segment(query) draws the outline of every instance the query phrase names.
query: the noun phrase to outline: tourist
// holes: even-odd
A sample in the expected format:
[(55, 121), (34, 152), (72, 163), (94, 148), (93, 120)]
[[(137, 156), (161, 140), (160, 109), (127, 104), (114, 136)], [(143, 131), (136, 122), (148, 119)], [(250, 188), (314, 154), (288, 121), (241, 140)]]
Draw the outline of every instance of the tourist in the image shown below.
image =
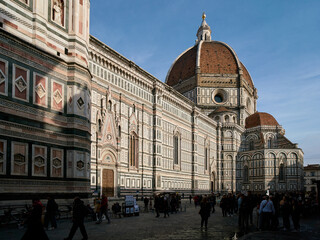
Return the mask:
[(270, 226), (270, 222), (273, 214), (275, 214), (275, 211), (273, 203), (269, 198), (269, 196), (266, 196), (264, 200), (260, 203), (260, 206), (259, 213), (261, 217), (261, 229), (264, 230), (269, 230)]
[(252, 191), (248, 191), (248, 195), (247, 196), (249, 204), (249, 210), (248, 208), (249, 214), (249, 218), (251, 226), (253, 223), (253, 210), (256, 205), (255, 199), (254, 198), (251, 192)]
[(27, 229), (21, 240), (45, 240), (49, 239), (44, 230), (41, 220), (43, 210), (43, 206), (39, 199), (33, 199), (32, 202), (32, 209), (30, 214), (27, 220)]
[(84, 219), (87, 214), (87, 209), (84, 205), (83, 201), (81, 201), (79, 197), (77, 197), (74, 199), (73, 206), (73, 213), (72, 220), (73, 224), (72, 226), (68, 237), (63, 240), (72, 240), (73, 237), (79, 226), (80, 230), (80, 231), (83, 237), (83, 240), (87, 240), (88, 238), (88, 237), (84, 224)]
[(155, 196), (154, 203), (154, 208), (156, 213), (156, 217), (159, 217), (160, 216), (159, 211), (159, 210), (161, 203), (160, 204), (161, 201), (159, 196)]
[(220, 207), (222, 210), (223, 217), (226, 217), (227, 215), (227, 199), (226, 195), (223, 195), (223, 196), (220, 202)]
[(95, 223), (99, 224), (103, 221), (102, 220), (103, 215), (105, 215), (106, 219), (108, 220), (108, 224), (110, 224), (110, 219), (108, 215), (108, 200), (106, 196), (104, 195), (102, 195), (101, 204), (100, 208), (98, 221)]
[(199, 213), (201, 216), (201, 229), (203, 229), (203, 223), (205, 226), (205, 230), (207, 230), (208, 218), (210, 217), (211, 207), (209, 202), (208, 204), (207, 197), (204, 197), (202, 200), (202, 201), (200, 205), (200, 209)]
[(291, 205), (290, 205), (288, 197), (284, 196), (282, 200), (280, 202), (280, 207), (282, 214), (283, 220), (283, 224), (284, 230), (290, 230), (290, 219), (289, 219), (291, 212)]
[(48, 197), (48, 201), (47, 203), (45, 217), (44, 221), (44, 225), (46, 229), (50, 230), (50, 228), (48, 228), (49, 224), (50, 221), (51, 225), (51, 229), (56, 229), (57, 227), (56, 219), (55, 216), (58, 210), (58, 205), (52, 197)]
[(148, 197), (145, 197), (144, 200), (144, 211), (147, 212), (148, 212), (148, 207), (149, 201)]
[(292, 199), (292, 220), (294, 225), (295, 231), (300, 231), (300, 219), (301, 209), (301, 205), (300, 207), (301, 203), (297, 201), (299, 200), (294, 199), (293, 201)]
[(271, 219), (271, 229), (273, 230), (277, 230), (278, 228), (279, 222), (278, 218), (279, 214), (279, 194), (275, 194), (275, 196), (270, 196), (270, 200), (272, 201), (274, 206), (275, 212), (272, 216)]
[(177, 209), (178, 203), (176, 197), (174, 195), (171, 197), (170, 204), (171, 214), (173, 214), (173, 212), (177, 213)]
[(245, 233), (247, 233), (249, 229), (249, 220), (250, 204), (248, 197), (243, 194), (241, 196), (241, 203), (239, 209), (239, 218), (238, 222), (240, 222), (240, 230)]
[(162, 204), (163, 208), (162, 208), (164, 211), (164, 217), (165, 219), (167, 215), (169, 218), (169, 201), (167, 196), (164, 196), (162, 200)]

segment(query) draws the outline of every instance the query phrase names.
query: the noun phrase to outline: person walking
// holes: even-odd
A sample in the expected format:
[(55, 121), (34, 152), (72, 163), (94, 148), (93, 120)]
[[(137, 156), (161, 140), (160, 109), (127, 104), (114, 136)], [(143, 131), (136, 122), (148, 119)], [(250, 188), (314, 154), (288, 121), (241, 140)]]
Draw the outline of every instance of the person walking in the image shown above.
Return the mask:
[(293, 199), (292, 202), (292, 215), (291, 213), (293, 223), (294, 225), (295, 231), (300, 231), (300, 221), (301, 207), (298, 201), (299, 200)]
[(47, 227), (49, 226), (49, 221), (51, 224), (51, 229), (56, 229), (57, 227), (56, 219), (55, 216), (58, 210), (58, 205), (53, 198), (49, 196), (48, 198), (48, 202), (47, 203), (45, 217), (44, 221), (44, 225), (46, 229), (51, 230)]
[(106, 219), (108, 220), (108, 224), (110, 224), (110, 219), (108, 215), (108, 200), (106, 196), (104, 195), (102, 195), (101, 204), (99, 214), (99, 218), (97, 222), (95, 223), (99, 224), (103, 221), (102, 220), (103, 215), (105, 215)]
[(41, 220), (43, 208), (43, 206), (39, 199), (33, 199), (32, 202), (32, 209), (30, 214), (27, 220), (27, 229), (21, 240), (49, 240), (48, 236), (47, 235), (44, 230)]
[(278, 230), (279, 220), (278, 221), (279, 211), (279, 198), (278, 194), (275, 194), (275, 196), (270, 196), (270, 199), (273, 203), (275, 211), (275, 214), (272, 215), (271, 222), (271, 229), (274, 230)]
[(177, 207), (178, 203), (176, 197), (174, 196), (172, 196), (170, 202), (170, 206), (171, 214), (173, 214), (173, 212), (177, 213)]
[(99, 218), (99, 214), (101, 205), (101, 201), (100, 197), (96, 198), (94, 200), (94, 211), (96, 219), (96, 222)]
[(291, 213), (292, 209), (288, 199), (288, 197), (284, 196), (282, 200), (280, 202), (280, 207), (282, 214), (283, 220), (283, 224), (284, 230), (290, 230), (290, 221), (289, 217)]
[(148, 197), (145, 197), (144, 200), (144, 211), (147, 212), (148, 212), (148, 207), (149, 201)]
[(240, 222), (240, 228), (242, 232), (247, 233), (249, 229), (249, 219), (250, 207), (250, 203), (248, 197), (243, 194), (241, 196), (241, 203), (239, 209), (239, 218), (238, 222)]
[(161, 201), (159, 196), (155, 196), (154, 203), (154, 208), (156, 213), (156, 217), (159, 217), (160, 216), (159, 211), (160, 206), (161, 202), (160, 204)]
[(209, 203), (210, 203), (212, 209), (212, 213), (216, 212), (215, 211), (216, 199), (216, 195), (215, 197), (214, 193), (212, 193), (209, 199)]
[(89, 238), (88, 237), (84, 224), (84, 219), (87, 214), (87, 209), (82, 200), (81, 201), (79, 197), (77, 197), (74, 199), (73, 206), (73, 213), (72, 220), (73, 224), (71, 228), (70, 232), (67, 238), (64, 238), (64, 240), (72, 240), (73, 237), (77, 229), (80, 228), (80, 231), (83, 237), (83, 240), (87, 240)]
[(249, 210), (248, 208), (249, 214), (249, 216), (250, 224), (253, 225), (253, 210), (256, 205), (256, 203), (252, 194), (251, 191), (248, 191), (248, 195), (247, 196), (249, 204)]
[(205, 225), (205, 230), (207, 230), (208, 218), (210, 217), (211, 207), (210, 203), (208, 202), (207, 197), (204, 197), (202, 200), (202, 201), (200, 205), (200, 209), (199, 213), (201, 217), (201, 229), (203, 229), (203, 225)]
[(165, 219), (167, 215), (169, 218), (169, 201), (167, 196), (164, 196), (163, 199), (163, 207), (164, 213), (164, 217)]
[(275, 214), (275, 211), (273, 203), (269, 198), (269, 196), (267, 196), (266, 195), (265, 200), (262, 201), (260, 205), (259, 213), (261, 216), (261, 229), (264, 230), (269, 230), (270, 226), (270, 222), (273, 214)]
[(223, 195), (223, 196), (220, 202), (220, 207), (222, 210), (223, 217), (226, 217), (227, 215), (227, 199), (226, 195)]

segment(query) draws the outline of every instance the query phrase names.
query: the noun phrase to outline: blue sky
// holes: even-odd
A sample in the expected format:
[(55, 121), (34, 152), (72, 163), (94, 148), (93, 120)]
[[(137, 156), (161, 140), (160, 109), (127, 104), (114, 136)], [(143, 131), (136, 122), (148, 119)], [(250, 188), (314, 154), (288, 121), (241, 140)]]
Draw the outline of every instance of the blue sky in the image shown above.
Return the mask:
[(222, 0), (218, 1), (210, 0), (119, 0), (115, 1), (97, 0), (91, 0), (91, 19), (90, 30), (91, 34), (162, 81), (164, 81), (168, 70), (177, 56), (195, 43), (197, 29), (201, 23), (202, 12), (206, 12), (206, 20), (212, 31), (212, 39), (225, 42), (232, 47), (248, 70), (258, 91), (258, 111), (271, 113), (286, 130), (286, 137), (303, 149), (305, 164), (320, 163), (319, 151), (320, 147), (320, 16), (320, 1), (280, 0)]

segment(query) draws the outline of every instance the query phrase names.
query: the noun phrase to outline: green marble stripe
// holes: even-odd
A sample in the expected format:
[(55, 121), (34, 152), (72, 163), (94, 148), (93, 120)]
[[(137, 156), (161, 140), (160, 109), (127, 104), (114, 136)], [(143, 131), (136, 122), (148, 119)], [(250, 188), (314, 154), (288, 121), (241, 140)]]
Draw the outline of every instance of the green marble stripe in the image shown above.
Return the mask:
[(80, 137), (84, 137), (90, 140), (91, 136), (89, 132), (78, 129), (73, 129), (75, 128), (69, 129), (70, 128), (59, 127), (46, 123), (28, 119), (10, 114), (5, 113), (1, 113), (0, 116), (0, 120), (9, 122), (10, 123), (15, 123), (30, 127), (38, 128), (42, 130), (46, 130), (53, 131), (57, 133), (65, 134), (70, 135), (75, 135)]
[(8, 193), (4, 193), (0, 194), (0, 201), (9, 200), (30, 200), (30, 201), (34, 198), (46, 199), (48, 196), (52, 196), (56, 199), (74, 199), (75, 197), (79, 197), (82, 199), (92, 198), (92, 192), (81, 192), (83, 193), (75, 192), (70, 192), (66, 193), (62, 192), (56, 192), (56, 190), (52, 190), (54, 191), (48, 192), (26, 193), (20, 192), (18, 193), (14, 192)]

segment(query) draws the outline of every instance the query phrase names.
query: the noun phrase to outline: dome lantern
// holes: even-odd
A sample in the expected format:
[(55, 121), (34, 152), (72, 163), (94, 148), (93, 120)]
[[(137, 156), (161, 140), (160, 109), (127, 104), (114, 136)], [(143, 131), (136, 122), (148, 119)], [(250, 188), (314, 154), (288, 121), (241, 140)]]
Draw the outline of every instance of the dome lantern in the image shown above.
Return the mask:
[(203, 11), (202, 18), (202, 23), (197, 32), (197, 38), (196, 43), (197, 43), (201, 41), (211, 41), (211, 30), (208, 24), (207, 24), (205, 20), (206, 16), (206, 15)]

